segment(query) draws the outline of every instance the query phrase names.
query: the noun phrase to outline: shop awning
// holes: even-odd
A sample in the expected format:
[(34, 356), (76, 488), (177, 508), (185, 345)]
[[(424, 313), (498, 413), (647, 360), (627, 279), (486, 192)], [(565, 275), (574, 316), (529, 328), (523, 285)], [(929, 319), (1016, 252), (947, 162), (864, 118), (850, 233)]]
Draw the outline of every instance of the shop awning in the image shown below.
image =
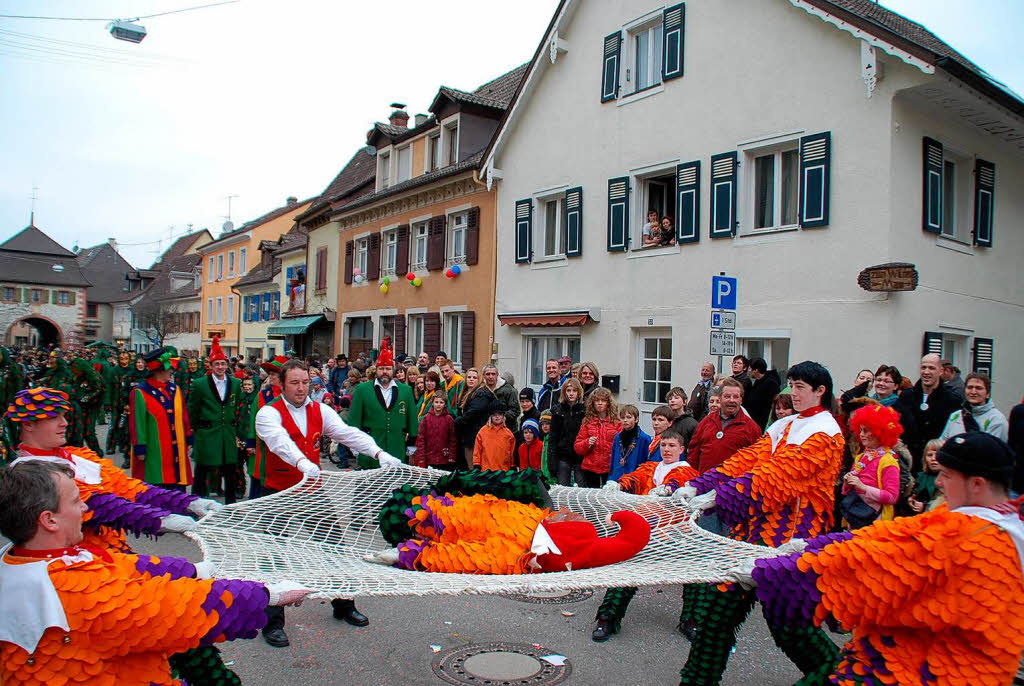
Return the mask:
[(267, 333), (267, 338), (283, 338), (290, 335), (299, 335), (304, 334), (314, 325), (325, 319), (324, 315), (318, 314), (283, 319), (268, 326)]
[(593, 319), (588, 311), (570, 311), (568, 312), (519, 313), (497, 314), (500, 324), (511, 326), (540, 327), (581, 326)]

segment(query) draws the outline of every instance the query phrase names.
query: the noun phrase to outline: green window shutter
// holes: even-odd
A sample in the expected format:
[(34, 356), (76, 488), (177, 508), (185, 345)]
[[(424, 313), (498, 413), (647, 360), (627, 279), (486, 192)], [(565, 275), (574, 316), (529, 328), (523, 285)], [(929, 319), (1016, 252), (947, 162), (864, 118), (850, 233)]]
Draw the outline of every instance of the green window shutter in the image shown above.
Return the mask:
[(700, 160), (681, 164), (676, 166), (677, 196), (677, 243), (699, 242), (700, 194)]
[(994, 198), (995, 184), (995, 164), (977, 158), (975, 168), (974, 240), (975, 245), (983, 247), (992, 247), (993, 241)]
[(994, 340), (990, 338), (983, 338), (975, 337), (974, 342), (972, 371), (986, 374), (992, 379), (994, 344)]
[(577, 257), (582, 255), (583, 205), (582, 187), (576, 187), (566, 190), (564, 207), (565, 213), (563, 224), (566, 228), (567, 236), (567, 244), (566, 253), (567, 257)]
[(628, 242), (629, 177), (618, 177), (608, 180), (608, 218), (607, 251), (612, 252), (623, 252), (627, 250)]
[(58, 291), (54, 290), (50, 290), (50, 298), (51, 304), (58, 304), (59, 300), (58, 299)]
[(685, 20), (685, 2), (666, 8), (663, 12), (663, 53), (662, 76), (663, 81), (681, 77), (683, 73), (683, 55)]
[(714, 238), (735, 236), (737, 211), (737, 181), (738, 155), (736, 151), (714, 155), (711, 159), (711, 211), (710, 236)]
[(936, 354), (941, 357), (942, 353), (943, 343), (942, 334), (938, 332), (924, 332), (923, 355), (932, 354)]
[(924, 231), (937, 234), (941, 234), (943, 227), (943, 173), (944, 161), (942, 144), (931, 138), (923, 137), (923, 208), (922, 227)]
[(31, 303), (31, 293), (30, 289), (26, 288), (22, 288), (22, 303)]
[(617, 31), (604, 38), (603, 47), (602, 79), (601, 102), (606, 102), (616, 99), (618, 95), (619, 85), (621, 33)]
[(75, 305), (76, 301), (76, 295), (75, 291), (70, 291), (69, 294), (69, 301), (71, 305)]
[(524, 199), (515, 202), (515, 263), (529, 263), (532, 259), (532, 208), (533, 204), (531, 199)]
[(830, 150), (831, 136), (830, 131), (816, 134), (804, 136), (800, 139), (799, 221), (802, 228), (826, 227), (829, 223), (830, 170), (831, 160)]

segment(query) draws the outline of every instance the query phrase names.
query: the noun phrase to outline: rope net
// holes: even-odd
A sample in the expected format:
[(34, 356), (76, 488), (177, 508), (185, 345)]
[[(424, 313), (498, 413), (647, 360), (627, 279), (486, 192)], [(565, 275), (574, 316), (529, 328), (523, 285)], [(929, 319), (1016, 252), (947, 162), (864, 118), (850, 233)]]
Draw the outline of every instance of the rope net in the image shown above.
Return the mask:
[(672, 498), (633, 495), (594, 489), (555, 486), (549, 490), (554, 510), (564, 507), (584, 516), (602, 536), (614, 534), (618, 527), (605, 519), (617, 510), (633, 510), (652, 524), (651, 540), (642, 552), (627, 561), (608, 566), (563, 572), (514, 575), (451, 574), (403, 570), (366, 561), (364, 557), (390, 547), (381, 536), (377, 515), (394, 490), (407, 482), (418, 489), (432, 485), (447, 472), (405, 466), (338, 473), (324, 472), (317, 482), (304, 482), (280, 493), (227, 506), (202, 520), (195, 531), (186, 534), (198, 544), (205, 558), (215, 564), (217, 577), (272, 582), (288, 578), (316, 591), (310, 598), (377, 596), (539, 593), (600, 588), (610, 586), (645, 586), (725, 581), (725, 571), (749, 559), (773, 555), (770, 549), (724, 538), (696, 526), (696, 514)]

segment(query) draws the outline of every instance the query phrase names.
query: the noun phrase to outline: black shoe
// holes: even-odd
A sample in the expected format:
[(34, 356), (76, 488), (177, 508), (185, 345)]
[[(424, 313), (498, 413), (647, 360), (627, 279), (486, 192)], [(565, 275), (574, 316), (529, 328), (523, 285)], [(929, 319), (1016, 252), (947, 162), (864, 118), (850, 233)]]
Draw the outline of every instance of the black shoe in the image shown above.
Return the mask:
[(613, 634), (617, 633), (611, 620), (603, 619), (598, 619), (598, 622), (592, 633), (592, 640), (596, 642), (606, 642)]
[(270, 629), (272, 630), (262, 632), (263, 637), (266, 643), (274, 647), (288, 647), (290, 644), (288, 637), (283, 629)]
[(352, 626), (361, 627), (366, 627), (369, 623), (369, 618), (357, 610), (353, 601), (340, 601), (333, 604), (333, 615), (335, 619), (344, 621)]
[(106, 455), (109, 456), (115, 454), (115, 451), (111, 449), (107, 449), (109, 450), (106, 450)]
[(697, 634), (697, 627), (695, 622), (691, 621), (680, 621), (677, 627), (677, 630), (684, 635), (687, 640), (692, 643), (695, 641)]

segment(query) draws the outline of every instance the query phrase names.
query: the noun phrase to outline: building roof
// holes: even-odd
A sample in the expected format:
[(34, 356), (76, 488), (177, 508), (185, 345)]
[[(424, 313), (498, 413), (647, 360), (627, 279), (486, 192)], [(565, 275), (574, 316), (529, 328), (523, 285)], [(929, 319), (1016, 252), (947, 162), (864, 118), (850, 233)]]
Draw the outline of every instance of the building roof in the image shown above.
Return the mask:
[(126, 290), (126, 274), (134, 271), (134, 267), (124, 259), (110, 243), (104, 243), (80, 250), (76, 258), (85, 276), (92, 284), (87, 290), (86, 297), (89, 302), (100, 303), (109, 303), (120, 302), (131, 299), (137, 295)]
[(33, 224), (32, 223), (0, 245), (0, 249), (11, 251), (62, 256), (74, 258), (75, 254), (58, 243)]
[(278, 258), (273, 258), (270, 264), (260, 264), (238, 280), (233, 287), (240, 288), (270, 282), (280, 273), (281, 262)]
[(431, 107), (433, 111), (439, 97), (443, 95), (457, 102), (461, 102), (499, 109), (506, 109), (510, 103), (518, 87), (531, 63), (525, 63), (469, 92), (445, 86), (441, 87)]
[(185, 234), (177, 239), (160, 257), (151, 267), (152, 270), (163, 270), (166, 261), (179, 257), (187, 253), (194, 243), (205, 234), (212, 239), (212, 236), (207, 228), (198, 232)]
[(243, 224), (242, 226), (229, 232), (226, 232), (215, 238), (212, 242), (202, 246), (202, 250), (207, 251), (212, 247), (216, 247), (218, 243), (232, 237), (254, 229), (269, 222), (302, 208), (316, 198), (315, 196), (303, 200), (292, 203), (287, 203)]
[(364, 146), (355, 153), (318, 198), (316, 198), (308, 209), (296, 217), (296, 221), (300, 222), (312, 216), (330, 203), (349, 196), (356, 197), (361, 194), (372, 192), (372, 183), (375, 179), (376, 165), (376, 150), (370, 146)]
[[(175, 289), (171, 288), (173, 282), (171, 273), (180, 273), (191, 274), (201, 262), (202, 256), (196, 253), (189, 253), (164, 261), (164, 268), (156, 277), (141, 293), (142, 298), (140, 302), (148, 300), (161, 301), (198, 297), (201, 290), (191, 281)], [(140, 296), (140, 291), (134, 291), (129, 295), (132, 299)]]
[(91, 282), (83, 273), (74, 253), (66, 249), (35, 226), (30, 225), (0, 245), (0, 279), (10, 283), (17, 283), (73, 287), (90, 286)]

